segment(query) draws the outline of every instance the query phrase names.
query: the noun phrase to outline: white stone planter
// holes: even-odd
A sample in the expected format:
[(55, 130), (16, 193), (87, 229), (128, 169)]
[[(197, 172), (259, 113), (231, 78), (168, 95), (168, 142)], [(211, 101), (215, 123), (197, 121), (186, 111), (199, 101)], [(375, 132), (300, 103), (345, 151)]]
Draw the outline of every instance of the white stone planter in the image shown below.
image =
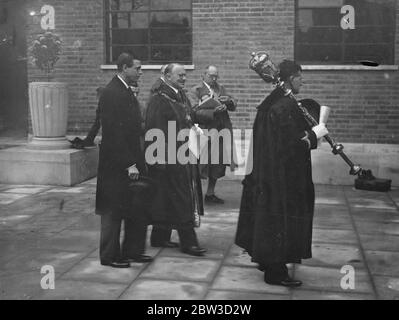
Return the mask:
[(32, 122), (33, 138), (27, 147), (34, 149), (43, 149), (47, 150), (54, 149), (67, 149), (71, 147), (66, 137), (68, 116), (68, 91), (66, 83), (54, 82), (33, 82), (29, 84), (29, 103)]

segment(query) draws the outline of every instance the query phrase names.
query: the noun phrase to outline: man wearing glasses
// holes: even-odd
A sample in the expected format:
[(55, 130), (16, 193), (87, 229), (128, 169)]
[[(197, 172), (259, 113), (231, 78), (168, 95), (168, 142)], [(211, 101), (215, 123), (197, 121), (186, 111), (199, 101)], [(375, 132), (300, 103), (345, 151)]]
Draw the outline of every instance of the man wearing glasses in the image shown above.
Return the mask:
[[(217, 180), (225, 175), (226, 166), (230, 165), (232, 171), (236, 166), (234, 159), (234, 147), (232, 125), (228, 111), (235, 111), (236, 107), (236, 100), (228, 94), (224, 86), (217, 82), (219, 76), (217, 66), (210, 65), (206, 68), (202, 78), (203, 80), (201, 84), (194, 86), (191, 90), (189, 95), (195, 115), (195, 121), (198, 122), (202, 129), (208, 129), (208, 148), (206, 165), (201, 158), (200, 168), (201, 178), (208, 179), (208, 186), (205, 198), (205, 203), (210, 204), (223, 204), (224, 200), (215, 195), (215, 187)], [(224, 139), (225, 135), (219, 134), (221, 130), (228, 134), (228, 138)], [(217, 161), (211, 155), (219, 154)]]

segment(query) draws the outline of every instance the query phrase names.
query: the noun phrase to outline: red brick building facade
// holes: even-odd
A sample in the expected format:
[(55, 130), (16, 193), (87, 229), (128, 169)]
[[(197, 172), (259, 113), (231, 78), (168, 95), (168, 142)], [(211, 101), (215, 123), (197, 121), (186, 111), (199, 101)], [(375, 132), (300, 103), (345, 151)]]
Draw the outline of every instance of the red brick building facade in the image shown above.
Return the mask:
[[(188, 68), (188, 87), (198, 83), (206, 65), (213, 64), (219, 67), (220, 80), (238, 100), (238, 110), (231, 115), (235, 128), (251, 128), (258, 103), (271, 91), (272, 87), (266, 84), (252, 71), (247, 67), (251, 51), (268, 50), (276, 63), (285, 58), (294, 59), (296, 38), (296, 13), (297, 0), (248, 0), (244, 1), (232, 0), (192, 0), (192, 62)], [(375, 68), (365, 67), (359, 64), (332, 65), (304, 64), (303, 78), (305, 83), (300, 98), (313, 98), (332, 108), (329, 124), (330, 133), (342, 142), (393, 144), (399, 144), (399, 74), (396, 66), (399, 60), (399, 5), (394, 3), (396, 23), (394, 27), (393, 62)], [(95, 89), (106, 84), (116, 72), (112, 65), (107, 64), (106, 49), (105, 1), (101, 0), (45, 0), (33, 0), (26, 3), (27, 11), (39, 11), (43, 5), (52, 5), (55, 10), (55, 31), (63, 41), (63, 52), (54, 74), (54, 79), (69, 83), (69, 122), (68, 126), (70, 134), (85, 134), (94, 119), (97, 102)], [(150, 87), (159, 74), (159, 67), (143, 63), (140, 99), (144, 105), (148, 96)], [(29, 45), (35, 35), (43, 31), (40, 26), (40, 19), (34, 16), (27, 19), (27, 40)], [(28, 63), (28, 81), (35, 81), (40, 73), (34, 66)]]

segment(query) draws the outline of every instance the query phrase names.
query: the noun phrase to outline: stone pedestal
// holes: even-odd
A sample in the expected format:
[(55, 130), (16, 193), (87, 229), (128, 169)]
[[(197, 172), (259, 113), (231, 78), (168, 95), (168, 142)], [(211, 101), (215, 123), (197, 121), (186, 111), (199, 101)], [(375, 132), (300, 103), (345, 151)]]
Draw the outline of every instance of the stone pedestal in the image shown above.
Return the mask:
[(96, 176), (98, 163), (98, 147), (81, 150), (72, 149), (62, 150), (34, 150), (23, 146), (21, 147), (16, 147), (0, 150), (0, 183), (9, 184), (37, 184), (50, 185), (71, 186)]
[(33, 137), (27, 146), (28, 149), (41, 150), (62, 150), (69, 149), (71, 148), (71, 144), (67, 139), (66, 137), (48, 138)]
[(68, 89), (66, 83), (54, 82), (33, 82), (29, 84), (29, 103), (32, 122), (32, 129), (34, 137), (27, 147), (28, 149), (45, 150), (70, 149), (70, 144), (66, 138), (68, 114)]

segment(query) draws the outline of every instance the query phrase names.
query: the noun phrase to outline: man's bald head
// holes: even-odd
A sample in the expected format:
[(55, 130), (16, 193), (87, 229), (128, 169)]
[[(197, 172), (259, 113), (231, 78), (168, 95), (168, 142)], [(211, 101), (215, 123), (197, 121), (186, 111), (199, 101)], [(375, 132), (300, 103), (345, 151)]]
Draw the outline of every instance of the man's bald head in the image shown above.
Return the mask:
[(206, 67), (205, 70), (204, 74), (211, 73), (211, 74), (218, 73), (218, 71), (217, 67), (213, 65), (210, 65)]
[(217, 67), (213, 65), (210, 65), (206, 67), (203, 78), (204, 82), (208, 84), (208, 85), (212, 87), (216, 86), (218, 78), (218, 71)]

